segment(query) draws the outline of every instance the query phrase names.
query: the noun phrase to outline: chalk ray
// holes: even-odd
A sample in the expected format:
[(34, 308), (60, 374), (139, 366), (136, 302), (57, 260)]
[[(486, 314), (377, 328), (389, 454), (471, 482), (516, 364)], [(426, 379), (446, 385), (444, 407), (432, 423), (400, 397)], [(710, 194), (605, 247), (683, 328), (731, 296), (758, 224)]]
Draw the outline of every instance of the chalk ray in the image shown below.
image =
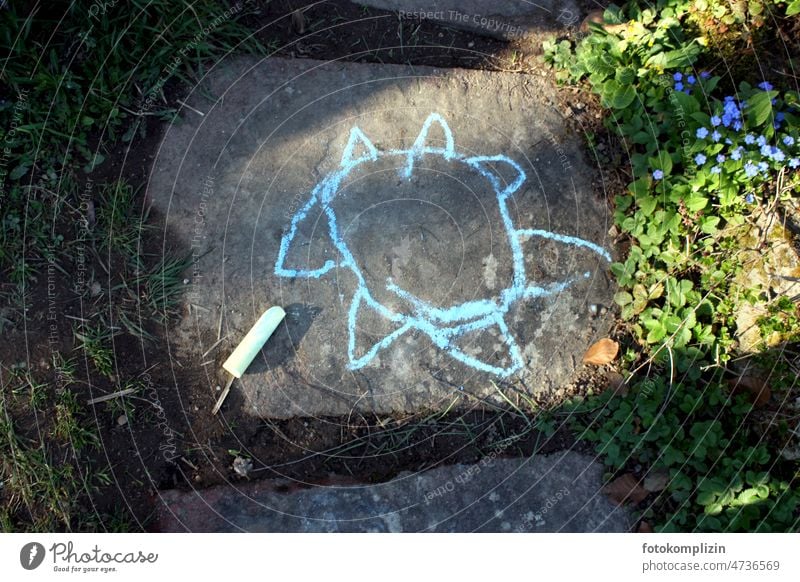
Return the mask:
[[(408, 178), (412, 175), (415, 162), (419, 158), (425, 154), (437, 154), (443, 156), (445, 159), (450, 160), (456, 157), (454, 138), (451, 129), (445, 120), (438, 113), (431, 113), (424, 123), (421, 130), (412, 146), (408, 151), (407, 156), (407, 163), (401, 173), (403, 177)], [(443, 139), (433, 140), (430, 135), (433, 126), (437, 126), (443, 135)], [(433, 146), (432, 143), (440, 143), (443, 141), (445, 146)]]
[[(510, 332), (502, 317), (498, 314), (493, 321), (460, 334), (450, 340), (447, 352), (452, 357), (473, 368), (477, 369), (503, 377), (508, 377), (522, 368), (524, 364), (521, 352), (516, 340)], [(494, 345), (499, 342), (504, 351), (495, 351)], [(480, 353), (475, 353), (474, 347), (482, 348)], [(469, 346), (473, 346), (472, 354), (469, 350)], [(493, 328), (496, 332), (492, 333)]]
[[(340, 164), (342, 168), (350, 168), (362, 162), (378, 160), (378, 150), (365, 134), (355, 125), (351, 130), (347, 144), (344, 150)], [(360, 152), (358, 156), (354, 155), (358, 152)]]
[[(360, 289), (354, 294), (348, 314), (349, 337), (348, 344), (349, 369), (359, 369), (367, 364), (382, 350), (390, 346), (394, 341), (411, 328), (411, 325), (407, 319), (391, 312), (386, 308), (373, 300), (366, 289)], [(386, 334), (378, 341), (370, 345), (362, 345), (365, 334), (358, 334), (359, 322), (367, 319), (370, 315), (381, 319), (392, 331)]]
[[(508, 157), (501, 155), (493, 156), (476, 156), (465, 159), (466, 163), (473, 167), (480, 173), (490, 181), (501, 199), (505, 199), (519, 189), (526, 179), (525, 173), (519, 165)], [(493, 166), (501, 164), (506, 165), (512, 172), (514, 177), (511, 181), (504, 180), (500, 174)]]
[[(336, 267), (338, 262), (330, 258), (324, 259), (319, 255), (327, 250), (331, 254), (337, 252), (329, 239), (329, 231), (328, 216), (320, 217), (322, 210), (322, 205), (319, 201), (319, 186), (314, 191), (309, 201), (294, 215), (288, 230), (282, 236), (279, 252), (274, 271), (276, 275), (281, 277), (318, 278)], [(310, 250), (311, 239), (308, 233), (312, 232), (317, 221), (316, 227), (324, 229), (320, 234), (320, 238), (325, 241), (325, 246), (312, 254)], [(302, 261), (304, 245), (309, 245), (304, 261)]]

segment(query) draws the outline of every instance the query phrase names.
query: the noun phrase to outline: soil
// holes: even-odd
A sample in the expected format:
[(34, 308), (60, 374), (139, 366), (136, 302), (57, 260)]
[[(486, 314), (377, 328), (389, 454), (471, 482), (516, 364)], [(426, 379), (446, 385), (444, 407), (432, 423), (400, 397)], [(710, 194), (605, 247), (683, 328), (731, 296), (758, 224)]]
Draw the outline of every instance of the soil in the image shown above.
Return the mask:
[[(12, 313), (0, 341), (0, 352), (10, 366), (27, 367), (35, 379), (49, 384), (48, 405), (62, 392), (52, 359), (54, 351), (78, 360), (78, 383), (70, 386), (82, 405), (92, 398), (119, 390), (129, 381), (137, 378), (144, 388), (124, 401), (134, 410), (124, 413), (121, 398), (86, 407), (99, 432), (101, 445), (79, 469), (88, 473), (110, 468), (112, 482), (84, 498), (82, 511), (98, 515), (98, 530), (109, 526), (101, 516), (128, 512), (137, 526), (146, 530), (160, 489), (212, 486), (239, 478), (231, 467), (236, 455), (255, 459), (249, 479), (279, 476), (305, 483), (325, 482), (332, 474), (366, 482), (384, 481), (403, 471), (418, 471), (444, 463), (472, 463), (499, 446), (503, 438), (525, 434), (511, 446), (499, 448), (502, 455), (526, 455), (582, 448), (559, 417), (553, 435), (528, 430), (526, 422), (512, 411), (480, 410), (476, 404), (470, 412), (404, 417), (299, 418), (280, 422), (263, 421), (242, 413), (235, 392), (227, 399), (224, 415), (209, 415), (217, 395), (208, 393), (205, 369), (198, 365), (182, 367), (166, 355), (165, 327), (149, 322), (144, 327), (156, 339), (147, 343), (125, 332), (114, 336), (115, 367), (112, 378), (104, 377), (76, 348), (73, 329), (78, 320), (102, 313), (113, 318), (114, 306), (125, 299), (118, 289), (117, 257), (102, 257), (98, 249), (86, 251), (86, 273), (95, 273), (103, 286), (100, 294), (79, 296), (72, 289), (78, 265), (67, 252), (61, 264), (65, 272), (54, 269), (28, 290), (26, 313)], [(282, 0), (262, 4), (261, 14), (246, 21), (261, 41), (280, 56), (512, 71), (522, 74), (551, 75), (537, 57), (539, 40), (523, 39), (512, 44), (444, 27), (433, 22), (398, 21), (396, 15), (343, 3)], [(127, 144), (117, 143), (106, 154), (106, 162), (91, 175), (95, 186), (121, 177), (140, 189), (145, 183), (160, 140), (159, 120), (147, 116), (144, 134)], [(578, 131), (598, 134), (599, 156), (613, 157), (617, 147), (600, 128), (600, 109), (583, 92), (577, 105), (577, 90), (564, 89), (561, 109)], [(33, 438), (53, 425), (54, 419), (35, 417), (18, 395), (7, 402), (18, 431)], [(165, 251), (186, 252), (154, 213), (149, 221), (160, 235), (144, 239), (145, 252), (158, 259)], [(601, 374), (587, 372), (586, 377), (539, 402), (543, 410), (604, 383)], [(167, 102), (175, 107), (185, 89), (170, 81), (164, 89)], [(618, 177), (602, 175), (597, 185), (601, 196)], [(72, 453), (69, 443), (52, 443), (65, 460)], [(0, 288), (8, 292), (14, 285), (0, 278)], [(74, 233), (65, 233), (65, 240), (74, 240)], [(58, 315), (49, 319), (54, 305)], [(92, 191), (94, 205), (101, 204)], [(398, 37), (406, 39), (400, 48)]]

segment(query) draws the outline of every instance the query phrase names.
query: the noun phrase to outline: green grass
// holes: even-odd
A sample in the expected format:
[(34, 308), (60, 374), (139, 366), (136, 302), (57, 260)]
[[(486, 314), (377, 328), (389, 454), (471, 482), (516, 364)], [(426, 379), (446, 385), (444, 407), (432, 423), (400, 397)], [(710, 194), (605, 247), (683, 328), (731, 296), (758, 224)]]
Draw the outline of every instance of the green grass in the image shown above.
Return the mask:
[(70, 445), (73, 451), (77, 454), (87, 447), (92, 446), (96, 447), (100, 444), (95, 427), (88, 427), (84, 421), (85, 412), (76, 395), (66, 388), (62, 393), (57, 396), (54, 409), (55, 415), (55, 420), (52, 432), (55, 439)]
[[(125, 513), (97, 516), (75, 512), (83, 499), (112, 484), (108, 470), (86, 468), (86, 456), (97, 447), (98, 434), (77, 395), (81, 385), (98, 373), (126, 387), (126, 378), (115, 378), (114, 338), (122, 333), (154, 343), (153, 327), (174, 315), (183, 289), (181, 274), (189, 262), (181, 257), (148, 254), (146, 242), (151, 223), (144, 205), (141, 188), (122, 179), (106, 183), (92, 178), (92, 173), (104, 166), (111, 147), (145, 138), (148, 118), (174, 120), (178, 111), (166, 96), (192, 86), (213, 64), (230, 52), (264, 54), (264, 48), (239, 21), (255, 6), (244, 2), (241, 10), (224, 14), (230, 3), (207, 0), (180, 2), (133, 0), (107, 7), (92, 0), (39, 2), (36, 14), (26, 14), (32, 3), (10, 3), (0, 11), (0, 140), (6, 149), (0, 181), (0, 333), (29, 319), (34, 292), (52, 265), (64, 301), (72, 299), (65, 290), (76, 287), (76, 266), (80, 260), (87, 266), (86, 283), (81, 290), (82, 314), (73, 330), (74, 350), (69, 356), (54, 350), (52, 361), (55, 384), (47, 384), (25, 368), (5, 373), (0, 421), (0, 527), (4, 531), (125, 530), (136, 529)], [(122, 398), (101, 405), (113, 416), (135, 414), (132, 400)]]
[(98, 317), (98, 321), (93, 324), (87, 321), (75, 326), (73, 333), (77, 343), (75, 350), (81, 350), (86, 358), (93, 363), (95, 367), (100, 373), (109, 378), (113, 376), (115, 367), (114, 354), (111, 343), (117, 329), (110, 327), (103, 317)]
[[(58, 454), (54, 445), (46, 441), (40, 432), (37, 439), (23, 436), (14, 420), (14, 416), (9, 409), (11, 404), (5, 396), (8, 386), (4, 383), (2, 387), (2, 400), (0, 404), (0, 479), (3, 483), (2, 493), (4, 502), (0, 508), (0, 530), (7, 532), (22, 530), (43, 531), (62, 531), (71, 528), (75, 520), (75, 514), (81, 489), (80, 480), (73, 464)], [(67, 436), (78, 433), (79, 439), (89, 438), (82, 433), (87, 429), (75, 425), (71, 419), (61, 427), (68, 430)]]

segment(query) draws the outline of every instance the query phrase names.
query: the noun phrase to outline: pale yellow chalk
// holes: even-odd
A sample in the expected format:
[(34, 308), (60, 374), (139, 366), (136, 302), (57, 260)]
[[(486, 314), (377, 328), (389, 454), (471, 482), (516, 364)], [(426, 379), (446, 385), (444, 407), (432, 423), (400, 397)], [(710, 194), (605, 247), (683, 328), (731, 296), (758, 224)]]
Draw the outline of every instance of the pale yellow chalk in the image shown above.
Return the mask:
[(223, 368), (235, 377), (240, 379), (246, 370), (285, 316), (284, 310), (277, 305), (268, 309), (259, 319), (224, 363)]

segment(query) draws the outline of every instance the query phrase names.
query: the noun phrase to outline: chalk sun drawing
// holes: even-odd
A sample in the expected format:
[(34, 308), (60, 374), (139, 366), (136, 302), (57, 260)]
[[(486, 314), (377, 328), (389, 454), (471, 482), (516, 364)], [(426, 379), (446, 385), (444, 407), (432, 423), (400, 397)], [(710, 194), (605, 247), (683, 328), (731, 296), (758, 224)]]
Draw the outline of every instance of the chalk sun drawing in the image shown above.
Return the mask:
[[(504, 155), (466, 157), (456, 151), (452, 133), (446, 121), (438, 114), (433, 113), (425, 120), (419, 135), (410, 149), (379, 151), (358, 127), (352, 127), (339, 167), (324, 178), (313, 188), (309, 200), (293, 214), (290, 226), (283, 235), (274, 271), (277, 276), (289, 278), (319, 278), (337, 267), (351, 270), (358, 282), (348, 310), (348, 367), (353, 370), (363, 368), (379, 353), (408, 331), (417, 330), (426, 334), (436, 346), (456, 360), (475, 369), (507, 378), (524, 367), (521, 350), (504, 319), (514, 303), (524, 299), (547, 297), (567, 289), (577, 279), (570, 279), (543, 287), (530, 284), (527, 279), (522, 246), (523, 239), (538, 237), (593, 251), (607, 261), (611, 260), (609, 253), (597, 244), (580, 238), (537, 229), (515, 228), (506, 203), (526, 180), (526, 174), (516, 162)], [(465, 164), (486, 178), (494, 191), (511, 250), (513, 273), (511, 283), (493, 298), (469, 301), (443, 308), (434, 306), (399, 287), (389, 278), (386, 282), (386, 290), (405, 300), (412, 307), (409, 313), (398, 313), (375, 300), (353, 254), (343, 239), (332, 204), (344, 179), (358, 166), (387, 157), (397, 157), (402, 163), (401, 178), (410, 179), (417, 161), (426, 155), (441, 156), (446, 160)], [(337, 261), (328, 260), (318, 269), (292, 269), (286, 267), (287, 254), (298, 232), (298, 226), (317, 205), (327, 218), (328, 233), (341, 258)], [(470, 332), (487, 330), (496, 327), (510, 354), (510, 364), (502, 366), (483, 361), (457, 347), (453, 341)], [(359, 356), (356, 352), (356, 332), (359, 312), (365, 305), (399, 326)], [(504, 184), (490, 164), (508, 164), (517, 175), (511, 183)], [(444, 135), (444, 147), (433, 147), (427, 143), (432, 124), (438, 124)], [(356, 147), (360, 145), (363, 153), (355, 158)]]

